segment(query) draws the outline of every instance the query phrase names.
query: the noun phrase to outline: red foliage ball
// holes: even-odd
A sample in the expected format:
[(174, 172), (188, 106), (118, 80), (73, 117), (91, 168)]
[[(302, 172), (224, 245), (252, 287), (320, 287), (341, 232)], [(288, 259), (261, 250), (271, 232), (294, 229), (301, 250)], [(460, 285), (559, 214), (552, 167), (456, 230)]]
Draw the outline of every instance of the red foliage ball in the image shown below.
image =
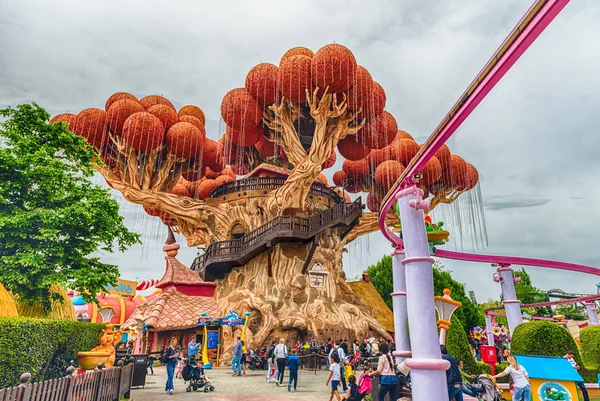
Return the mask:
[(335, 164), (336, 160), (336, 154), (335, 150), (334, 150), (326, 161), (321, 165), (322, 170), (327, 169), (331, 167)]
[(212, 170), (218, 172), (222, 171), (225, 167), (225, 163), (221, 153), (219, 153), (219, 145), (214, 141), (208, 138), (206, 138), (203, 149), (202, 155), (202, 165), (209, 167)]
[(238, 88), (230, 91), (224, 96), (221, 105), (221, 115), (226, 124), (231, 127), (241, 130), (247, 129), (249, 127), (256, 127), (262, 120), (262, 109), (253, 97), (247, 92), (245, 88)]
[(347, 174), (345, 171), (341, 170), (336, 172), (335, 172), (332, 178), (333, 182), (335, 186), (343, 186), (347, 178)]
[(420, 148), (417, 143), (410, 139), (402, 139), (394, 141), (390, 145), (390, 150), (391, 154), (390, 159), (398, 161), (406, 166), (412, 159), (416, 155)]
[(139, 100), (143, 107), (147, 110), (151, 107), (158, 104), (162, 104), (168, 106), (174, 110), (175, 110), (175, 108), (173, 104), (167, 99), (161, 96), (157, 95), (149, 95)]
[(50, 124), (57, 122), (63, 122), (67, 123), (67, 129), (72, 132), (74, 132), (77, 120), (77, 116), (76, 114), (68, 113), (63, 113), (55, 116), (50, 119)]
[(378, 212), (380, 207), (380, 201), (378, 201), (376, 195), (373, 194), (375, 193), (370, 193), (367, 195), (366, 202), (367, 208), (372, 212)]
[(236, 164), (231, 166), (232, 170), (234, 171), (236, 175), (243, 176), (247, 175), (251, 170), (250, 166), (246, 163), (238, 163)]
[[(151, 114), (157, 117), (161, 122), (167, 131), (175, 124), (179, 122), (179, 118), (175, 110), (163, 104), (158, 104), (150, 107), (147, 111)], [(204, 129), (201, 130), (204, 131)]]
[(252, 127), (247, 127), (243, 130), (236, 129), (232, 127), (227, 126), (227, 136), (233, 146), (234, 145), (240, 147), (247, 147), (255, 145), (260, 139), (264, 137), (264, 127), (261, 122), (258, 126)]
[(179, 122), (185, 122), (193, 124), (197, 128), (202, 131), (205, 131), (205, 125), (197, 118), (193, 116), (189, 115), (184, 115), (180, 117), (179, 118)]
[(205, 174), (206, 169), (207, 168), (203, 167), (198, 169), (195, 168), (191, 170), (185, 171), (187, 172), (182, 173), (182, 177), (186, 180), (192, 182), (200, 180)]
[(393, 144), (391, 144), (382, 149), (372, 149), (369, 155), (369, 160), (371, 168), (373, 171), (382, 163), (388, 160), (394, 160), (394, 154), (392, 148)]
[(108, 129), (114, 134), (120, 136), (122, 135), (123, 127), (125, 122), (132, 114), (144, 111), (144, 107), (137, 101), (126, 99), (115, 101), (111, 106), (110, 106), (106, 114), (106, 121)]
[(109, 97), (105, 104), (105, 110), (108, 111), (111, 105), (116, 102), (120, 100), (126, 99), (131, 100), (137, 102), (139, 102), (137, 98), (133, 95), (129, 93), (125, 92), (117, 92), (115, 93)]
[(211, 170), (211, 169), (207, 167), (205, 173), (205, 177), (208, 179), (215, 179), (221, 175), (221, 172), (215, 172)]
[(229, 167), (226, 167), (221, 173), (222, 175), (226, 175), (232, 177), (234, 181), (237, 177), (234, 171)]
[(149, 215), (151, 216), (158, 217), (161, 213), (160, 209), (152, 208), (147, 206), (143, 206), (144, 211)]
[(404, 170), (404, 166), (399, 162), (393, 160), (389, 160), (380, 164), (377, 168), (375, 172), (374, 177), (375, 182), (383, 191), (387, 193), (391, 188), (396, 181), (400, 177)]
[(82, 111), (78, 114), (74, 129), (74, 133), (86, 139), (91, 144), (97, 148), (101, 148), (110, 142), (109, 136), (106, 130), (106, 111), (96, 108), (89, 108)]
[(351, 193), (358, 193), (362, 191), (362, 189), (360, 183), (357, 183), (354, 179), (348, 178), (350, 179), (347, 179), (343, 186), (344, 191)]
[(267, 139), (266, 137), (263, 137), (254, 145), (257, 150), (259, 154), (267, 158), (272, 157), (275, 155), (275, 144)]
[[(179, 110), (178, 115), (180, 119), (185, 116), (191, 116), (196, 118), (200, 121), (202, 125), (205, 125), (205, 115), (202, 110), (198, 107), (194, 105), (187, 105), (185, 106), (184, 106)], [(186, 120), (181, 120), (184, 121)]]
[(435, 156), (439, 161), (441, 164), (442, 170), (450, 170), (452, 165), (451, 158), (451, 153), (449, 147), (445, 144), (443, 144), (438, 150), (435, 154)]
[(396, 136), (396, 140), (405, 139), (409, 139), (414, 141), (414, 139), (410, 134), (405, 131), (402, 130), (398, 130)]
[(358, 117), (362, 117), (365, 115), (367, 100), (372, 96), (373, 90), (373, 80), (370, 73), (362, 66), (357, 66), (356, 77), (352, 87), (348, 89), (347, 98), (348, 110), (358, 110), (363, 107), (363, 113)]
[(438, 181), (442, 175), (442, 168), (440, 163), (438, 159), (434, 156), (426, 163), (421, 172), (422, 177), (420, 183), (426, 186), (431, 185)]
[(465, 183), (464, 190), (470, 190), (474, 188), (477, 184), (478, 183), (479, 175), (477, 170), (472, 164), (468, 163), (466, 163), (466, 178)]
[(175, 186), (170, 192), (175, 195), (181, 196), (185, 196), (189, 197), (190, 195), (189, 191), (186, 187), (185, 185), (177, 183)]
[(236, 164), (238, 159), (243, 160), (243, 156), (244, 148), (234, 145), (227, 134), (226, 132), (217, 142), (218, 146), (218, 153), (223, 159), (226, 164), (232, 165)]
[(197, 187), (196, 191), (197, 195), (198, 198), (203, 199), (209, 198), (211, 193), (218, 185), (215, 180), (210, 179), (206, 179), (206, 180), (200, 182)]
[(451, 186), (457, 188), (463, 188), (467, 186), (467, 168), (466, 163), (463, 158), (457, 155), (453, 154), (451, 156), (451, 170), (447, 173), (443, 174), (442, 181), (443, 183)]
[(321, 173), (317, 176), (317, 180), (326, 186), (330, 185), (328, 183), (327, 177), (322, 173)]
[(337, 148), (341, 156), (343, 156), (346, 160), (350, 160), (354, 161), (363, 159), (368, 155), (371, 150), (370, 147), (365, 144), (359, 142), (356, 135), (350, 135), (343, 139), (338, 142)]
[(348, 178), (352, 179), (357, 182), (362, 180), (366, 178), (370, 171), (369, 166), (368, 158), (364, 158), (357, 161), (347, 160), (343, 161), (342, 170), (346, 172)]
[(300, 56), (298, 55), (306, 56), (310, 58), (314, 57), (314, 51), (313, 53), (310, 49), (303, 47), (296, 47), (289, 49), (282, 57), (280, 61), (280, 65), (287, 59), (293, 56)]
[(389, 112), (385, 111), (375, 119), (366, 124), (357, 134), (358, 140), (366, 144), (373, 149), (381, 149), (392, 143), (396, 138), (398, 129), (396, 120)]
[(189, 158), (195, 157), (201, 154), (205, 142), (206, 134), (204, 130), (200, 130), (193, 124), (185, 122), (178, 122), (169, 129), (166, 135), (166, 143), (170, 153), (180, 157)]
[(311, 68), (311, 74), (314, 85), (322, 89), (329, 87), (329, 93), (335, 93), (345, 91), (352, 86), (355, 80), (357, 65), (355, 57), (349, 49), (344, 46), (337, 44), (329, 44), (318, 50), (312, 59)]
[(379, 83), (373, 80), (373, 88), (372, 92), (370, 96), (363, 100), (363, 109), (360, 117), (365, 118), (371, 120), (377, 117), (383, 113), (385, 107), (386, 101), (386, 95), (384, 90)]
[(304, 55), (296, 55), (289, 57), (282, 61), (279, 68), (277, 82), (280, 92), (285, 98), (296, 103), (302, 103), (306, 102), (306, 90), (312, 93), (313, 87), (311, 77), (311, 58)]
[(269, 63), (261, 63), (252, 68), (247, 75), (245, 83), (245, 87), (248, 92), (260, 105), (265, 106), (270, 105), (276, 102), (278, 98), (277, 80), (278, 72), (278, 67)]
[(215, 183), (219, 186), (229, 182), (231, 182), (235, 180), (235, 178), (234, 178), (229, 175), (221, 175), (215, 179)]
[(125, 122), (123, 129), (123, 136), (125, 140), (130, 146), (136, 150), (144, 152), (153, 150), (159, 147), (163, 142), (165, 134), (164, 127), (158, 118), (147, 112), (139, 112), (130, 116)]

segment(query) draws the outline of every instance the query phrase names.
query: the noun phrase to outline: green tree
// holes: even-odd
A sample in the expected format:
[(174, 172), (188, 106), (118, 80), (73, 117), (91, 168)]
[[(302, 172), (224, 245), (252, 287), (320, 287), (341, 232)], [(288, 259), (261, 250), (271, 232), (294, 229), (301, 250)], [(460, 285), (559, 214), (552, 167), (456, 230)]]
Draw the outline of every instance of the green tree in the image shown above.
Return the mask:
[[(521, 278), (521, 282), (515, 283), (515, 288), (517, 299), (521, 301), (522, 304), (528, 304), (546, 302), (547, 300), (546, 293), (538, 288), (533, 286), (530, 276), (524, 268), (519, 269), (521, 270), (515, 270), (514, 275)], [(553, 311), (548, 307), (542, 307), (538, 308), (535, 308), (538, 316), (551, 316)]]
[(139, 241), (139, 235), (131, 232), (124, 226), (123, 217), (119, 215), (119, 204), (107, 191), (89, 181), (95, 172), (92, 165), (96, 155), (91, 146), (82, 138), (68, 131), (65, 123), (48, 124), (49, 114), (36, 104), (24, 104), (17, 107), (0, 110), (0, 115), (4, 120), (0, 125), (0, 223), (0, 282), (31, 304), (42, 303), (46, 312), (50, 307), (50, 286), (55, 283), (66, 284), (79, 290), (87, 301), (109, 284), (115, 283), (119, 274), (117, 266), (104, 263), (94, 254), (101, 251), (112, 252), (116, 247), (120, 252)]
[[(442, 295), (445, 288), (450, 289), (452, 298), (462, 303), (461, 307), (457, 309), (454, 315), (461, 323), (466, 333), (470, 332), (473, 327), (484, 325), (484, 315), (465, 293), (465, 289), (463, 284), (453, 279), (450, 271), (445, 270), (440, 263), (436, 261), (433, 271), (434, 285), (434, 291), (435, 295)], [(391, 256), (386, 255), (374, 265), (371, 265), (366, 271), (369, 275), (371, 281), (390, 309), (392, 309), (392, 300), (390, 295), (393, 291), (392, 264), (392, 260)]]
[(555, 308), (554, 313), (556, 314), (560, 314), (564, 315), (567, 319), (574, 320), (587, 320), (587, 316), (585, 308), (578, 307), (575, 305), (560, 305)]

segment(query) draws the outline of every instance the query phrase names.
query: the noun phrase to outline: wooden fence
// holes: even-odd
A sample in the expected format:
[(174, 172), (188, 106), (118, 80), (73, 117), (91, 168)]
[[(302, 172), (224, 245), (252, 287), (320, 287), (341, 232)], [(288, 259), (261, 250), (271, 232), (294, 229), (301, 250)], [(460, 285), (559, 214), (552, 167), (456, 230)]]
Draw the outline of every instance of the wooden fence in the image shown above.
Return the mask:
[(130, 396), (134, 364), (129, 364), (123, 367), (115, 367), (107, 369), (100, 369), (87, 373), (73, 376), (74, 369), (67, 370), (72, 374), (62, 378), (33, 383), (28, 383), (32, 376), (28, 373), (23, 374), (20, 379), (21, 384), (13, 388), (0, 389), (0, 401), (119, 401), (122, 395), (127, 400)]

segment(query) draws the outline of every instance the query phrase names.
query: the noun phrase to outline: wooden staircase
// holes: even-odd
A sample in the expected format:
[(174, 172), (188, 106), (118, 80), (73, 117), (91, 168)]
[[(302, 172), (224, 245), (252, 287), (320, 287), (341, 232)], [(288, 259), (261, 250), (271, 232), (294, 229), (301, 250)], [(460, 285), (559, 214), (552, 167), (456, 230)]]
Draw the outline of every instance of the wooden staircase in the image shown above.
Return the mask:
[(336, 227), (344, 228), (341, 237), (345, 237), (358, 222), (362, 214), (362, 203), (360, 197), (350, 203), (343, 201), (310, 217), (284, 216), (278, 216), (267, 223), (246, 234), (242, 238), (215, 242), (209, 245), (204, 254), (197, 257), (190, 268), (199, 272), (202, 279), (206, 281), (212, 281), (223, 278), (234, 267), (243, 265), (267, 249), (280, 242), (301, 242), (306, 243), (310, 241), (316, 242), (315, 237), (325, 229)]

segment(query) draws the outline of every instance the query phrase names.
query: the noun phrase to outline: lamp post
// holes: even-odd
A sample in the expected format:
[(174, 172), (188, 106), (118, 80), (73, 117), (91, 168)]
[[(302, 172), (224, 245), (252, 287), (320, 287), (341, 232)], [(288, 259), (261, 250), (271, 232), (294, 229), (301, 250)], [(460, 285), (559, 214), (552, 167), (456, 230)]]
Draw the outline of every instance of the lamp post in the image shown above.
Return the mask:
[(451, 325), (451, 318), (453, 314), (462, 304), (461, 302), (454, 300), (450, 297), (451, 290), (447, 288), (443, 290), (443, 296), (434, 296), (434, 304), (439, 318), (437, 322), (438, 326), (440, 330), (439, 339), (440, 345), (445, 345), (446, 335), (447, 330)]
[(102, 318), (102, 322), (105, 323), (109, 323), (112, 318), (115, 314), (114, 308), (110, 305), (109, 304), (105, 304), (98, 312)]
[[(208, 348), (207, 350), (208, 342), (208, 330), (207, 332), (208, 319), (204, 322), (203, 329), (203, 339), (202, 354), (202, 358), (203, 368), (206, 369), (212, 369), (212, 365), (209, 360), (208, 355)], [(204, 312), (200, 315), (204, 318), (208, 317), (207, 316), (207, 312)]]
[(244, 324), (242, 329), (241, 340), (242, 341), (244, 345), (242, 347), (242, 351), (245, 355), (246, 351), (245, 338), (246, 331), (251, 313), (248, 311), (249, 312), (245, 312), (245, 319)]
[(148, 318), (144, 315), (140, 315), (135, 317), (137, 328), (137, 336), (135, 349), (134, 353), (137, 354), (141, 353), (141, 339), (143, 332), (144, 324), (147, 319)]

